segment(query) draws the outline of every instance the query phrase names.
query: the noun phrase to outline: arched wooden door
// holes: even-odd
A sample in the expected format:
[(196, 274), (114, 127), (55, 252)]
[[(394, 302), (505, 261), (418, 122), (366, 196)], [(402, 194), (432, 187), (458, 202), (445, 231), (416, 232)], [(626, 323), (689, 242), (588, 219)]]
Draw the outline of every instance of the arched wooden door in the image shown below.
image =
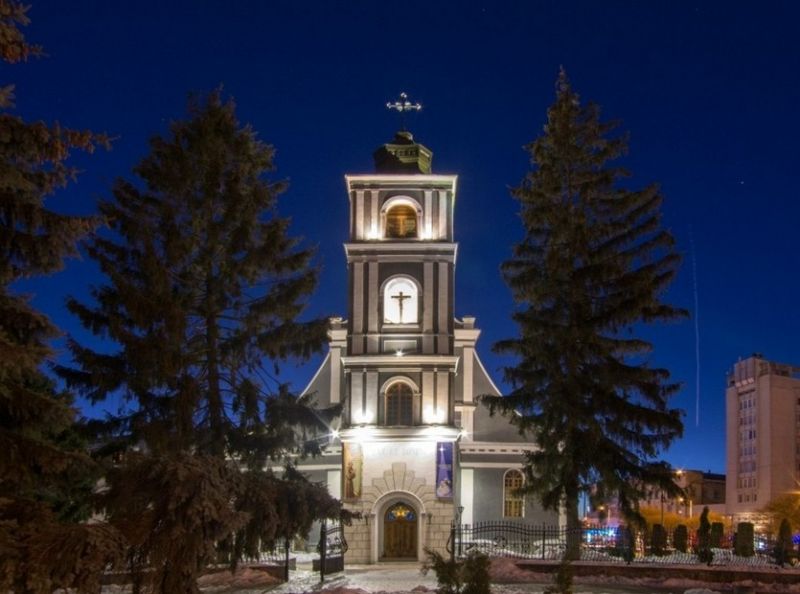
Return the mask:
[(417, 559), (417, 534), (418, 518), (414, 509), (403, 503), (396, 503), (388, 508), (384, 515), (384, 557), (395, 559)]

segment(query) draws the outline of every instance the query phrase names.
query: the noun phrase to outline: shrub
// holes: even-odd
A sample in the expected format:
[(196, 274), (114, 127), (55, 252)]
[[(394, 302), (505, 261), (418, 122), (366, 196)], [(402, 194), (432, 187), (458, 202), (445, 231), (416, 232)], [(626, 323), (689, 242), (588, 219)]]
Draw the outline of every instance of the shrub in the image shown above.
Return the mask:
[(558, 569), (554, 577), (553, 584), (544, 589), (544, 594), (573, 594), (573, 569), (570, 561), (565, 557), (560, 564)]
[(634, 552), (634, 539), (632, 530), (627, 526), (622, 526), (622, 525), (617, 528), (615, 536), (615, 544), (613, 552), (614, 555), (622, 558), (629, 563), (633, 560)]
[(776, 563), (781, 566), (788, 561), (792, 554), (792, 533), (790, 524), (788, 520), (784, 518), (781, 522), (779, 530), (778, 537), (773, 554)]
[(737, 529), (735, 537), (735, 553), (737, 556), (748, 557), (752, 557), (754, 554), (754, 528), (752, 523), (746, 522), (741, 522), (737, 525)]
[(445, 559), (439, 552), (425, 548), (428, 559), (422, 570), (423, 574), (432, 569), (436, 575), (438, 587), (437, 594), (490, 594), (490, 582), (489, 571), (490, 561), (487, 556), (479, 552), (470, 552), (462, 562), (452, 559)]
[(697, 546), (696, 553), (700, 562), (710, 565), (713, 559), (713, 553), (711, 549), (711, 525), (708, 519), (709, 509), (705, 506), (701, 515), (699, 527), (697, 531)]
[(683, 553), (686, 553), (688, 548), (688, 531), (687, 526), (683, 524), (679, 524), (674, 530), (673, 535), (673, 542), (675, 549)]
[(488, 556), (479, 552), (470, 552), (463, 562), (462, 569), (463, 588), (460, 594), (490, 594), (490, 575), (489, 571), (491, 562)]
[(711, 525), (710, 540), (711, 540), (710, 544), (712, 548), (721, 548), (724, 532), (724, 527), (723, 523), (719, 522), (713, 522)]
[(654, 524), (652, 528), (651, 539), (651, 554), (658, 555), (663, 555), (666, 553), (667, 537), (666, 531), (663, 525), (659, 524)]

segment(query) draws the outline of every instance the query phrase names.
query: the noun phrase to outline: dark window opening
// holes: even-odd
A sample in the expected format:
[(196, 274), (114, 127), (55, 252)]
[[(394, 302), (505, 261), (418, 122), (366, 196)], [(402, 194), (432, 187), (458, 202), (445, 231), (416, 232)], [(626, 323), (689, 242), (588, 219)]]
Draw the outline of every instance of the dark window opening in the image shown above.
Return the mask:
[(389, 387), (386, 394), (386, 425), (413, 425), (413, 392), (410, 386), (404, 383), (398, 382)]

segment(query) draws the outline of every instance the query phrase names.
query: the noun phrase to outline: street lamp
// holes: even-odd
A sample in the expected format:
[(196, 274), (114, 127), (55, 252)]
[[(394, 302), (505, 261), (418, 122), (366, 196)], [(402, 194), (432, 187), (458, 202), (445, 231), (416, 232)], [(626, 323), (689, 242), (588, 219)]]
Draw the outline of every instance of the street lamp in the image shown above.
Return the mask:
[[(700, 499), (702, 504), (702, 473), (700, 477), (689, 480), (691, 474), (680, 469), (678, 469), (675, 473), (678, 483), (684, 491), (686, 497), (679, 498), (679, 502), (683, 504), (688, 518), (693, 518), (693, 497), (694, 493), (693, 486), (700, 484)], [(681, 485), (680, 483), (684, 476), (685, 474), (685, 484)]]
[(702, 477), (688, 482), (685, 488), (686, 495), (686, 499), (688, 504), (688, 513), (689, 517), (693, 517), (693, 501), (695, 492), (694, 487), (699, 484), (699, 503), (703, 503), (703, 498), (702, 494), (703, 490), (702, 485)]

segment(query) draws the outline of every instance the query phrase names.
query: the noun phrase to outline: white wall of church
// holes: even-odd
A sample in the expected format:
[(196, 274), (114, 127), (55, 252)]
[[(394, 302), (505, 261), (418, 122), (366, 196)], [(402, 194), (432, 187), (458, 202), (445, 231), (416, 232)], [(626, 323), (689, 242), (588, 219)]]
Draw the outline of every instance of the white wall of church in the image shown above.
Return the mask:
[(461, 468), (460, 473), (460, 486), (459, 490), (460, 502), (460, 506), (464, 508), (461, 517), (461, 523), (471, 525), (474, 523), (473, 515), (474, 499), (474, 469)]
[(337, 499), (341, 499), (342, 493), (342, 473), (340, 468), (335, 470), (328, 470), (326, 474), (326, 481), (329, 494)]
[(383, 517), (389, 506), (401, 501), (414, 508), (418, 517), (417, 533), (418, 537), (417, 550), (419, 560), (424, 560), (424, 548), (428, 547), (444, 553), (454, 512), (452, 499), (437, 499), (435, 490), (436, 478), (436, 441), (410, 441), (363, 444), (363, 484), (361, 500), (346, 504), (349, 509), (361, 512), (363, 518), (344, 530), (349, 547), (347, 558), (347, 563), (376, 563), (383, 557)]

